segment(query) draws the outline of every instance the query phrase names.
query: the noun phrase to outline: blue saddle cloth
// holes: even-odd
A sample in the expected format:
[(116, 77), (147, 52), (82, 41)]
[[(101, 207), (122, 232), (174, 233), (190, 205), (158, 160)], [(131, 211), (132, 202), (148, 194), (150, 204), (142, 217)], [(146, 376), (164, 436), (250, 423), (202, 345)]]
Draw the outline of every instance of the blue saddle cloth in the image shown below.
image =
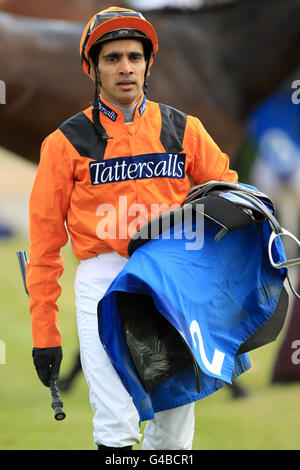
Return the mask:
[[(286, 269), (274, 269), (270, 264), (267, 247), (271, 229), (268, 222), (253, 223), (228, 233), (218, 241), (214, 239), (221, 227), (206, 217), (202, 226), (203, 243), (191, 248), (192, 238), (197, 229), (197, 221), (193, 215), (189, 224), (175, 224), (170, 230), (167, 238), (163, 233), (135, 250), (125, 266), (113, 282), (98, 305), (98, 321), (100, 338), (119, 376), (132, 398), (142, 421), (152, 419), (155, 412), (173, 408), (199, 400), (213, 393), (250, 368), (249, 349), (243, 352), (243, 347), (271, 318), (278, 307), (286, 274)], [(168, 323), (172, 330), (167, 335), (167, 341), (176, 330), (177, 337), (174, 341), (173, 370), (171, 375), (147, 387), (143, 381), (144, 372), (150, 376), (156, 373), (156, 357), (160, 361), (159, 353), (152, 344), (153, 365), (143, 362), (138, 368), (134, 351), (130, 346), (130, 328), (127, 324), (122, 305), (124, 296), (130, 295), (130, 301), (124, 312), (136, 311), (131, 319), (132, 331), (137, 331), (135, 344), (147, 342), (147, 335), (151, 337), (151, 320), (156, 318), (158, 336)], [(286, 255), (279, 240), (272, 248), (274, 260), (284, 260)], [(162, 360), (169, 361), (167, 352)]]

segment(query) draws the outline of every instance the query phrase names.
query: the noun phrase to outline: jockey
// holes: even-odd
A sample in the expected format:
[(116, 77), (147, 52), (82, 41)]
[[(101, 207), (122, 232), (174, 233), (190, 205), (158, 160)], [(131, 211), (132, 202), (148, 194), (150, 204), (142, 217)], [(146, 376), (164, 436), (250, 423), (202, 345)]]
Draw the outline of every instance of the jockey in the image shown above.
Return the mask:
[[(169, 106), (146, 99), (147, 81), (159, 45), (154, 27), (140, 13), (125, 8), (111, 7), (94, 15), (84, 29), (80, 43), (81, 67), (94, 83), (95, 95), (93, 104), (61, 124), (42, 144), (40, 161), (30, 197), (29, 219), (30, 223), (30, 250), (26, 281), (30, 297), (33, 341), (33, 359), (39, 376), (47, 387), (51, 376), (58, 377), (62, 354), (57, 301), (61, 291), (58, 281), (63, 272), (61, 249), (70, 238), (74, 254), (80, 262), (77, 270), (75, 284), (77, 319), (82, 367), (90, 390), (90, 400), (94, 415), (94, 443), (100, 449), (130, 449), (141, 440), (139, 417), (131, 396), (120, 379), (99, 339), (97, 319), (97, 305), (113, 281), (128, 261), (128, 243), (140, 226), (162, 213), (181, 206), (189, 193), (192, 184), (199, 185), (211, 180), (233, 182), (239, 180), (236, 172), (230, 169), (228, 156), (222, 152), (204, 128), (199, 119)], [(191, 449), (194, 435), (194, 401), (178, 407), (157, 412), (153, 420), (148, 421), (144, 431), (143, 449)]]

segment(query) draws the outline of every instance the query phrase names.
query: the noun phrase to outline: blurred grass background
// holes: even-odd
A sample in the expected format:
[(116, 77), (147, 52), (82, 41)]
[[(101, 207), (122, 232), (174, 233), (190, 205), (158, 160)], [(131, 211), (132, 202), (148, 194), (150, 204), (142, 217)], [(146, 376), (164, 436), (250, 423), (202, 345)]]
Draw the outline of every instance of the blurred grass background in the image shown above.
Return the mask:
[[(5, 363), (0, 365), (0, 450), (30, 450), (49, 449), (62, 450), (95, 449), (93, 442), (92, 413), (89, 402), (87, 385), (82, 374), (77, 378), (71, 391), (61, 394), (67, 416), (63, 422), (54, 421), (49, 390), (41, 384), (34, 369), (31, 354), (32, 347), (30, 317), (28, 309), (29, 302), (24, 290), (16, 254), (16, 250), (30, 250), (26, 224), (28, 197), (36, 168), (14, 158), (6, 152), (0, 152), (0, 216), (4, 213), (18, 225), (23, 221), (24, 231), (16, 230), (17, 234), (10, 237), (0, 237), (0, 340), (5, 346)], [(277, 341), (250, 353), (252, 368), (239, 379), (239, 383), (248, 391), (249, 397), (234, 399), (228, 386), (196, 404), (196, 427), (193, 449), (198, 450), (283, 450), (300, 449), (299, 425), (300, 411), (300, 383), (273, 386), (270, 381), (273, 363), (284, 333), (284, 329)], [(69, 372), (78, 349), (73, 281), (77, 263), (69, 244), (63, 250), (65, 270), (60, 282), (63, 289), (59, 302), (64, 357), (61, 372), (61, 376)], [(15, 176), (12, 183), (11, 174), (12, 170)]]

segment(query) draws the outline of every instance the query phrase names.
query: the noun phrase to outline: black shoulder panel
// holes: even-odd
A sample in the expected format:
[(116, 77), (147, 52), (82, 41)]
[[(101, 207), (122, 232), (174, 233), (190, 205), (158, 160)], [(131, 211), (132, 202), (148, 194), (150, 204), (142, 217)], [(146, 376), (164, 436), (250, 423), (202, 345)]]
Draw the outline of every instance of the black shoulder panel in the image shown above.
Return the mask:
[(107, 141), (100, 138), (97, 133), (92, 121), (82, 112), (79, 113), (65, 121), (59, 128), (81, 156), (97, 160), (102, 160), (106, 149)]
[(167, 152), (172, 153), (177, 153), (183, 150), (182, 144), (186, 125), (186, 121), (187, 117), (186, 114), (174, 108), (164, 104), (159, 104), (161, 113), (162, 121), (162, 125), (160, 137), (161, 142)]

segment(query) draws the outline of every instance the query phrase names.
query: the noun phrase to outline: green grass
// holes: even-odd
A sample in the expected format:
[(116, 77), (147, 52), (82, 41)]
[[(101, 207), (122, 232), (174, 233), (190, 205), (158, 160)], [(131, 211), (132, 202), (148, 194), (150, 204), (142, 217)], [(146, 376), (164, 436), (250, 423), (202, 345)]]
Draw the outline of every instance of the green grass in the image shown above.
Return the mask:
[[(6, 364), (0, 364), (0, 450), (27, 450), (50, 449), (64, 450), (79, 449), (95, 449), (93, 442), (92, 413), (89, 403), (87, 386), (82, 375), (79, 376), (71, 392), (62, 395), (67, 416), (63, 422), (54, 421), (49, 391), (38, 380), (32, 362), (31, 353), (32, 347), (30, 317), (28, 309), (28, 298), (24, 292), (16, 255), (18, 249), (28, 249), (28, 239), (13, 238), (8, 240), (0, 239), (0, 340), (6, 344)], [(299, 429), (300, 407), (300, 383), (285, 385), (270, 385), (270, 378), (273, 362), (280, 344), (281, 336), (275, 342), (251, 353), (252, 368), (240, 378), (240, 382), (250, 393), (249, 398), (233, 399), (228, 387), (196, 403), (196, 425), (193, 449), (226, 450), (274, 450), (300, 449)], [(62, 375), (69, 370), (78, 347), (77, 338), (73, 286), (73, 279), (77, 264), (68, 245), (63, 251), (65, 268), (61, 281), (63, 292), (59, 300), (60, 312), (60, 324), (62, 332), (64, 357), (61, 371)]]

